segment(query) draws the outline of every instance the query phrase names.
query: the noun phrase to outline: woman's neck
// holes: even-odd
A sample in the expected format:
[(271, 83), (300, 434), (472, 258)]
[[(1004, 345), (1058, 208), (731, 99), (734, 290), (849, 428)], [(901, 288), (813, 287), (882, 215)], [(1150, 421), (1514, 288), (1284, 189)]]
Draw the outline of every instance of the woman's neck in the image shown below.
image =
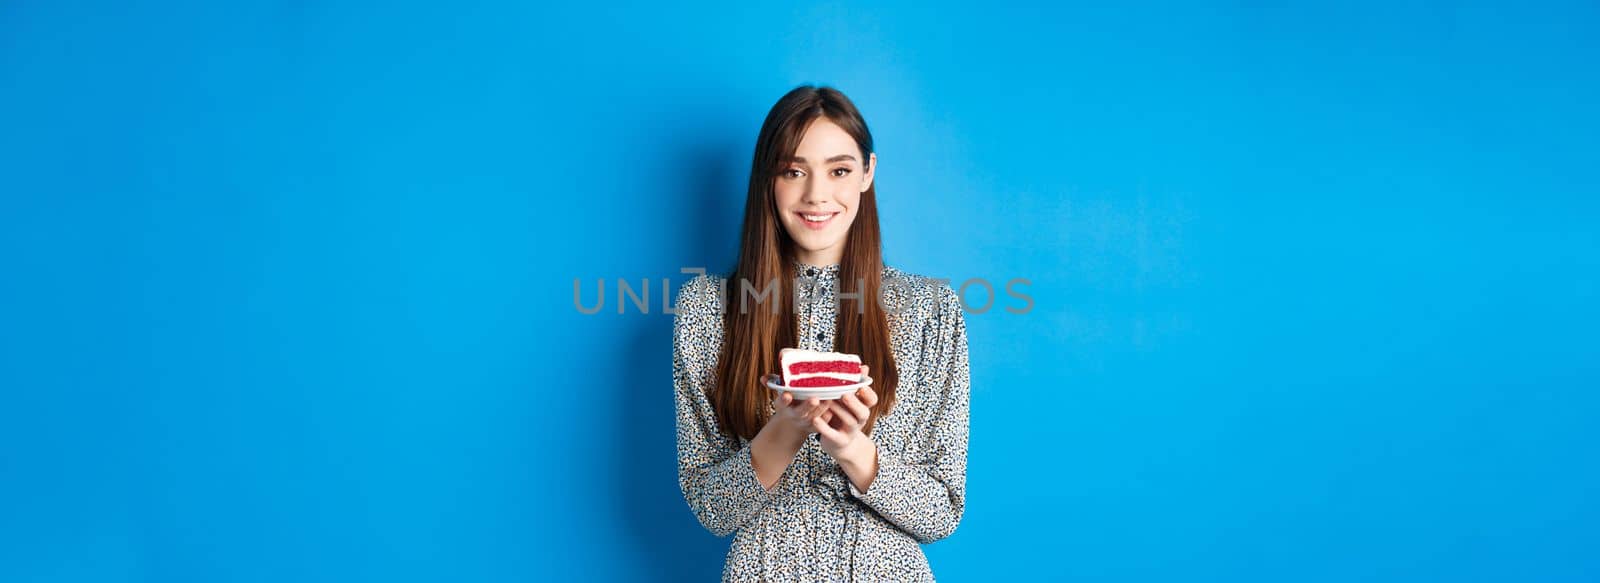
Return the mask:
[(828, 249), (816, 251), (810, 251), (802, 249), (797, 249), (795, 256), (796, 260), (806, 265), (817, 267), (819, 268), (841, 263), (843, 254), (842, 249), (836, 247)]

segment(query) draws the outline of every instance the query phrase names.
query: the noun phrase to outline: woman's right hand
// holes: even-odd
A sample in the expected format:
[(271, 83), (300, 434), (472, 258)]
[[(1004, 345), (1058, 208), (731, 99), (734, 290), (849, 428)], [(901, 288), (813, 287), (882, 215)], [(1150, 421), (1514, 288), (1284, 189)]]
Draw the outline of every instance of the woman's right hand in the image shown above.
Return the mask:
[(775, 413), (768, 421), (768, 425), (776, 425), (785, 435), (802, 440), (815, 432), (812, 423), (814, 419), (828, 410), (825, 404), (815, 397), (797, 401), (790, 392), (773, 391), (778, 394), (772, 401)]
[(829, 409), (825, 403), (815, 398), (796, 401), (791, 393), (774, 391), (772, 403), (775, 412), (751, 442), (751, 464), (761, 485), (769, 492), (773, 490), (799, 450), (804, 447), (806, 439), (814, 432), (813, 421)]

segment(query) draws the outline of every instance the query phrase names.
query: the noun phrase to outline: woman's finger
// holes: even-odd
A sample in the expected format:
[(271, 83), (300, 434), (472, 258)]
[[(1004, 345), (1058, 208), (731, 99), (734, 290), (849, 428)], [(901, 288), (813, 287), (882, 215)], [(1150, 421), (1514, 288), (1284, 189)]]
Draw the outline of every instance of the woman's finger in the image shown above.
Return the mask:
[(803, 418), (810, 420), (818, 417), (828, 410), (827, 406), (822, 402), (815, 398), (807, 399), (807, 408), (803, 413)]
[(812, 427), (817, 433), (822, 434), (824, 438), (835, 440), (840, 440), (842, 437), (842, 433), (832, 427), (831, 420), (826, 421), (819, 418), (812, 421)]
[(854, 394), (846, 394), (841, 397), (840, 401), (849, 409), (856, 419), (860, 420), (864, 420), (868, 418), (870, 414), (870, 409), (857, 399)]
[(857, 399), (867, 407), (870, 408), (876, 405), (879, 399), (875, 391), (870, 387), (863, 387), (856, 392)]
[(843, 421), (846, 427), (853, 427), (861, 425), (861, 419), (845, 405), (833, 400), (831, 407), (835, 417)]

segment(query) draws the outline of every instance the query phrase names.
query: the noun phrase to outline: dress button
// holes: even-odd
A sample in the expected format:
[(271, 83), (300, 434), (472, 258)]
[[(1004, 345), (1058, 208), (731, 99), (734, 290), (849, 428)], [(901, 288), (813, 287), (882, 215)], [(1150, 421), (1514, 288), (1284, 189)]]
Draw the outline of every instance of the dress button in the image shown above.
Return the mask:
[(818, 341), (823, 341), (824, 339), (824, 334), (823, 332), (819, 332), (816, 337)]
[(815, 276), (817, 272), (815, 267), (808, 267), (806, 271), (807, 275), (810, 276)]

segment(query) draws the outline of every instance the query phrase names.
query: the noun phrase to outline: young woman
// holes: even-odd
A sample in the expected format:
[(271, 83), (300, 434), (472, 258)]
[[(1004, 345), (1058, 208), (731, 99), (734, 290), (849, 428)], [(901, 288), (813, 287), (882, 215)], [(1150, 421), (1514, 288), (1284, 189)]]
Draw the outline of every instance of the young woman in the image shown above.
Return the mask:
[[(934, 578), (919, 544), (940, 540), (955, 531), (964, 511), (969, 409), (968, 353), (962, 306), (950, 285), (883, 264), (873, 177), (878, 164), (866, 124), (853, 104), (836, 89), (801, 86), (782, 97), (770, 111), (757, 138), (737, 263), (730, 276), (700, 275), (679, 288), (673, 345), (679, 479), (687, 503), (701, 523), (717, 536), (735, 534), (722, 572), (724, 581), (922, 581)], [(766, 388), (759, 378), (779, 370), (779, 350), (788, 347), (859, 354), (874, 383), (837, 400), (797, 400)]]

